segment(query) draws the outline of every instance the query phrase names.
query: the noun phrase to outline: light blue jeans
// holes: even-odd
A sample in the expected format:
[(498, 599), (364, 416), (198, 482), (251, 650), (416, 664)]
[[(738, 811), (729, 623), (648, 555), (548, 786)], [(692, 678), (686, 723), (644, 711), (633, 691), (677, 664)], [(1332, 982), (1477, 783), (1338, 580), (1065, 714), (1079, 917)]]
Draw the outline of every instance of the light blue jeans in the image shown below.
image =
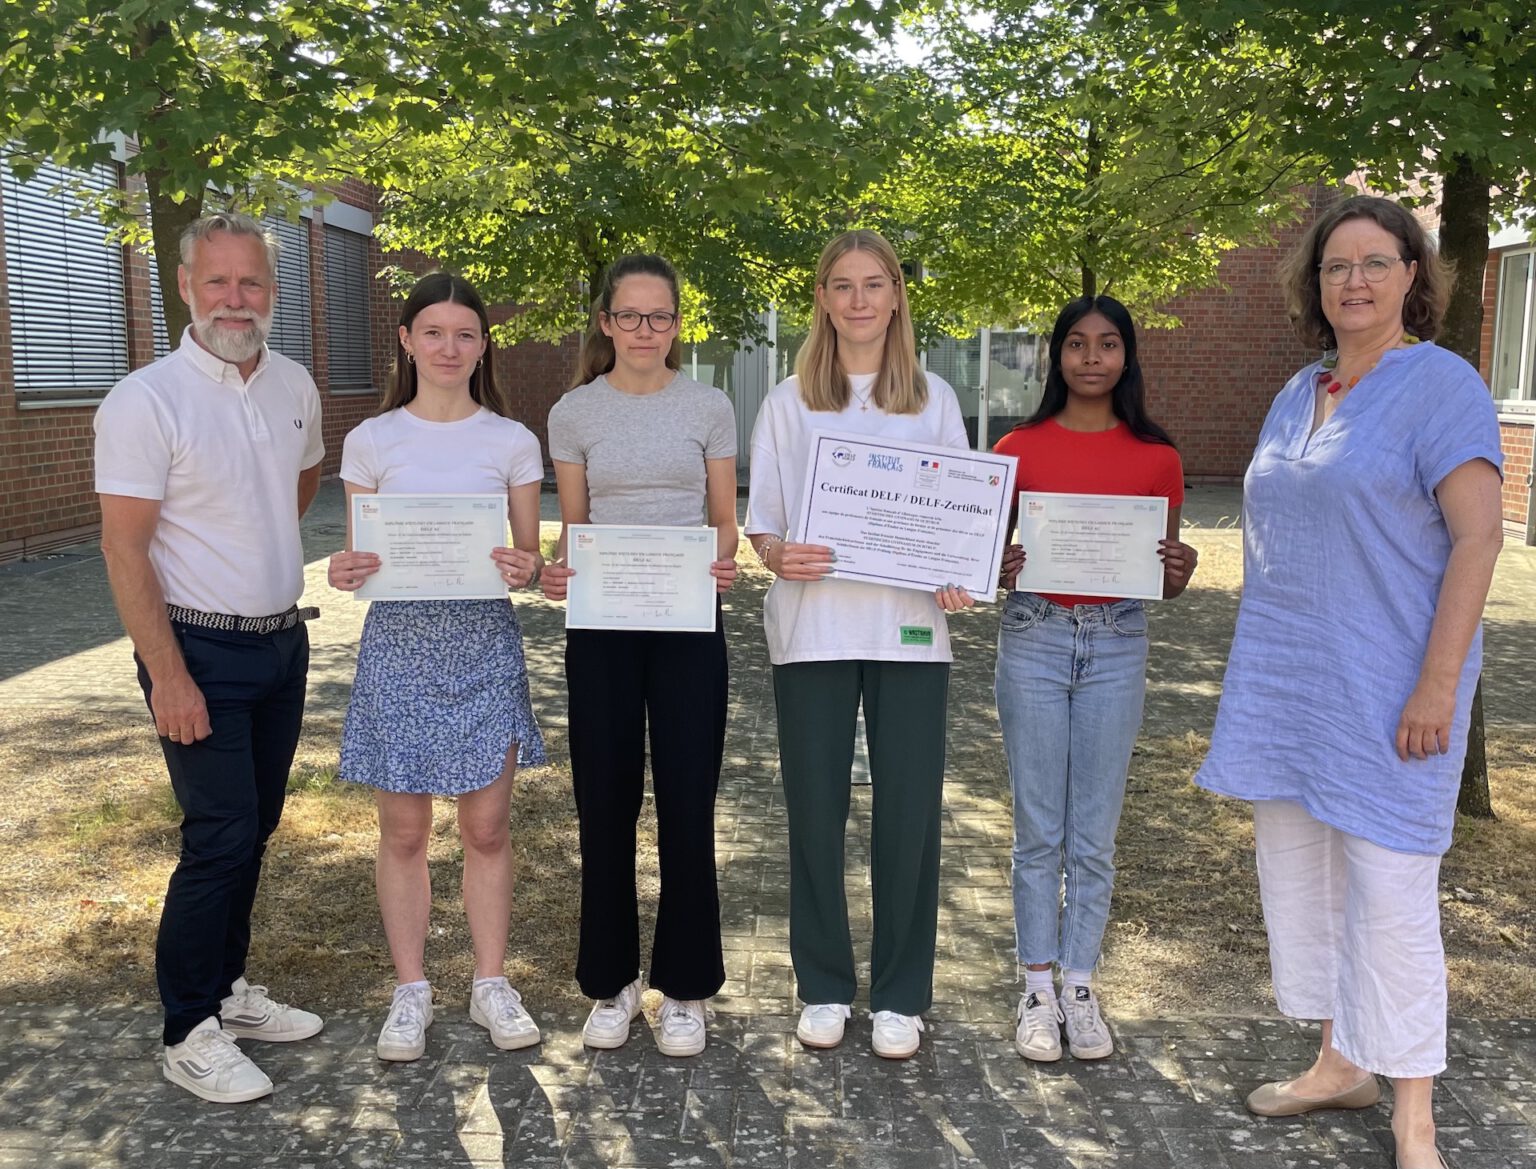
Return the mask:
[(1008, 594), (1002, 614), (994, 689), (1009, 764), (1014, 808), (1012, 875), (1018, 958), (1022, 964), (1060, 963), (1064, 968), (1088, 971), (1095, 966), (1108, 916), (1114, 879), (1114, 847), (1132, 749), (1142, 719), (1147, 655), (1147, 620), (1141, 601), (1131, 600), (1064, 608), (1035, 594), (1015, 591)]

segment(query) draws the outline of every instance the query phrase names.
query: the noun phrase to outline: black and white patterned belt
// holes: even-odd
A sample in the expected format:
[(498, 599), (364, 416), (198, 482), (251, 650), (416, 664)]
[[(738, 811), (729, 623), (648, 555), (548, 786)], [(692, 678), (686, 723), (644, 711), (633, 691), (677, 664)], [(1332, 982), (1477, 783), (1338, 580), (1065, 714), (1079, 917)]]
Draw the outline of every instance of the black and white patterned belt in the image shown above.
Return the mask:
[(263, 635), (287, 630), (302, 622), (317, 618), (320, 614), (317, 607), (292, 607), (282, 613), (260, 617), (248, 617), (206, 612), (167, 603), (166, 607), (169, 620), (186, 625), (219, 630)]

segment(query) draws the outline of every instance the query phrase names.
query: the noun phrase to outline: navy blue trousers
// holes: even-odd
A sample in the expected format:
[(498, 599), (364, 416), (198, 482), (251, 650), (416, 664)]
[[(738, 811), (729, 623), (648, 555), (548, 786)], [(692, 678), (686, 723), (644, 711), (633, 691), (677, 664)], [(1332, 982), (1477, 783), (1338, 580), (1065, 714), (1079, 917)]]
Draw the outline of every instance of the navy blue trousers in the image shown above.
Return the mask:
[[(216, 1016), (235, 979), (243, 976), (250, 942), (250, 920), (266, 843), (279, 821), (302, 720), (310, 648), (305, 624), (273, 634), (246, 634), (173, 624), (190, 674), (204, 694), (212, 728), (211, 737), (190, 745), (160, 738), (173, 790), (183, 814), (180, 858), (167, 888), (156, 946), (156, 976), (165, 1015), (164, 1043), (175, 1044), (207, 1017)], [(148, 702), (153, 685), (136, 654), (139, 681)]]

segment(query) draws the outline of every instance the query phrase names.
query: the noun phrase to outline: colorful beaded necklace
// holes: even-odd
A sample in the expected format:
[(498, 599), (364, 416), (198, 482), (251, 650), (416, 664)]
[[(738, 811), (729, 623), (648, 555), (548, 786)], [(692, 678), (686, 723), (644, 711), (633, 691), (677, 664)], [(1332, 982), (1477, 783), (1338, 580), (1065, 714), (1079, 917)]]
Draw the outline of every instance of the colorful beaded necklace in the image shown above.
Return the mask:
[[(1369, 369), (1351, 378), (1346, 384), (1331, 372), (1336, 368), (1339, 359), (1336, 349), (1326, 352), (1322, 360), (1319, 383), (1329, 395), (1333, 395), (1345, 389), (1353, 389)], [(1402, 344), (1408, 346), (1420, 343), (1420, 339), (1412, 334), (1404, 333), (1402, 337)]]

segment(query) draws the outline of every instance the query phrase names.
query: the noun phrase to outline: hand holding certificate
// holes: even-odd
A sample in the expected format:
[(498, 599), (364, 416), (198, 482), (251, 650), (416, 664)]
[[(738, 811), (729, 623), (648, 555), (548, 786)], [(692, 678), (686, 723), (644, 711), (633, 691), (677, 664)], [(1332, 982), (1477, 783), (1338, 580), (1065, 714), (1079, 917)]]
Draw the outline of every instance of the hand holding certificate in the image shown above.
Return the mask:
[(1020, 492), (1018, 498), (1019, 537), (1026, 556), (1015, 586), (1023, 591), (1120, 598), (1160, 599), (1163, 593), (1164, 563), (1157, 550), (1167, 531), (1168, 500), (1161, 496), (1126, 496)]
[(714, 527), (572, 525), (567, 528), (567, 567), (572, 570), (567, 586), (566, 628), (709, 632), (716, 628), (716, 581), (710, 570), (716, 554), (717, 533)]
[(495, 494), (355, 494), (351, 498), (352, 542), (357, 551), (377, 554), (380, 567), (355, 590), (356, 598), (372, 600), (443, 600), (506, 599), (507, 587), (491, 551), (507, 542), (507, 497)]
[(829, 546), (836, 555), (832, 577), (924, 590), (941, 590), (952, 585), (965, 590), (977, 601), (994, 596), (1015, 472), (1015, 460), (1009, 456), (880, 439), (873, 436), (817, 431), (812, 437), (805, 489), (805, 517), (795, 536), (796, 543)]

